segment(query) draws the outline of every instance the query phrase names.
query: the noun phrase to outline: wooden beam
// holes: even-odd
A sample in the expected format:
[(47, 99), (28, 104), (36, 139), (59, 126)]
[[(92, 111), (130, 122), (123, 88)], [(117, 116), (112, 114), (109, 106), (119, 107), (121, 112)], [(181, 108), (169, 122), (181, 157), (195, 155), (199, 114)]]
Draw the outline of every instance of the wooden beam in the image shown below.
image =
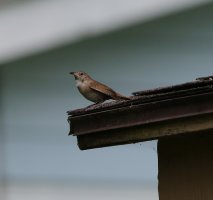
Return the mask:
[(213, 114), (208, 114), (200, 116), (189, 117), (173, 120), (168, 120), (163, 122), (132, 127), (99, 132), (91, 134), (86, 134), (77, 136), (79, 148), (82, 150), (109, 146), (125, 144), (140, 142), (149, 140), (162, 138), (168, 136), (173, 136), (181, 134), (197, 133), (202, 131), (213, 130)]
[(213, 161), (212, 157), (213, 153), (213, 130), (209, 131), (200, 133), (202, 134), (197, 134), (192, 137), (188, 135), (172, 137), (163, 138), (158, 140), (158, 166), (159, 170), (158, 174), (159, 184), (158, 188), (159, 192), (159, 199), (162, 200), (204, 200), (212, 200), (213, 194), (213, 189), (212, 191), (213, 183)]

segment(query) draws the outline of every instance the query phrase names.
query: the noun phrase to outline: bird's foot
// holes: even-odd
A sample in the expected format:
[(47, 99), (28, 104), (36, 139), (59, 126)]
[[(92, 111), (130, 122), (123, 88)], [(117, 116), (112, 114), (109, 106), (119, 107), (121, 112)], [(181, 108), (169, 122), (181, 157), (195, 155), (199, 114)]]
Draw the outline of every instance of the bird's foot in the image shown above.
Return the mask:
[(95, 103), (86, 107), (85, 109), (88, 110), (94, 109), (95, 108), (99, 105), (103, 103), (104, 102), (99, 102)]

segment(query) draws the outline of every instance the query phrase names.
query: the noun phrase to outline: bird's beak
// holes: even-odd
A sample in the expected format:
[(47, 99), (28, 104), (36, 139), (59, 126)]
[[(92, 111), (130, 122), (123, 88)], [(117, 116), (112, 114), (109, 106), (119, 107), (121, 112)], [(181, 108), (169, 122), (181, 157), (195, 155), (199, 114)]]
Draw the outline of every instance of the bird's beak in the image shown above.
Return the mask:
[(69, 74), (73, 75), (76, 81), (77, 77), (76, 72), (70, 72)]

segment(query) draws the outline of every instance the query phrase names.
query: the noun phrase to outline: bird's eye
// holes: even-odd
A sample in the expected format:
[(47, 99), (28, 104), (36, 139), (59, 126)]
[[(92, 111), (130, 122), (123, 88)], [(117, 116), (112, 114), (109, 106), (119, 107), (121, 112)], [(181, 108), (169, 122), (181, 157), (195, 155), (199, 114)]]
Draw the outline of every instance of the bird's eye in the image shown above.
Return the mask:
[(83, 74), (81, 71), (80, 75), (82, 76)]

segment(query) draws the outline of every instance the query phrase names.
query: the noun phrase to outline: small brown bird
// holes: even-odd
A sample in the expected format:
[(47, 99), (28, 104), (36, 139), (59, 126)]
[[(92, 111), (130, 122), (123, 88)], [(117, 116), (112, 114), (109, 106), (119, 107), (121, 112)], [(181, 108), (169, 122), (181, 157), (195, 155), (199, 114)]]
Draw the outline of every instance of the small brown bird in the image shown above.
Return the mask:
[(97, 103), (101, 103), (108, 99), (119, 100), (130, 100), (130, 98), (122, 95), (114, 91), (114, 90), (107, 86), (91, 78), (87, 73), (80, 71), (78, 72), (70, 72), (70, 74), (74, 75), (76, 81), (76, 85), (81, 94), (87, 99), (97, 104)]

